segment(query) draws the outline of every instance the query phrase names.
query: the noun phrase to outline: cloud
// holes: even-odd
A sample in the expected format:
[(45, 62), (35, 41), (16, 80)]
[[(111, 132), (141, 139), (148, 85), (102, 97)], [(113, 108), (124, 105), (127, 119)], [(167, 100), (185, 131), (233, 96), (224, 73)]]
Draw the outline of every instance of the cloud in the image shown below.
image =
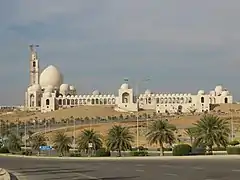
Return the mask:
[(111, 91), (115, 92), (125, 76), (133, 80), (151, 77), (151, 81), (142, 87), (148, 86), (154, 91), (186, 91), (194, 92), (198, 89), (204, 89), (209, 90), (220, 83), (226, 86), (239, 98), (237, 94), (240, 87), (235, 83), (238, 79), (240, 36), (240, 26), (237, 22), (240, 14), (240, 2), (236, 0), (210, 0), (195, 1), (189, 0), (152, 0), (148, 1), (142, 0), (121, 1), (113, 0), (96, 0), (86, 1), (73, 0), (69, 1), (61, 0), (43, 0), (39, 1), (25, 0), (10, 0), (0, 3), (0, 35), (1, 39), (0, 44), (0, 80), (6, 84), (0, 91), (1, 96), (0, 100), (1, 104), (22, 103), (25, 89), (28, 83), (28, 44), (35, 43), (40, 44), (39, 53), (42, 68), (50, 64), (56, 64), (64, 74), (66, 81), (76, 85), (80, 91), (91, 91), (96, 88), (107, 92)]

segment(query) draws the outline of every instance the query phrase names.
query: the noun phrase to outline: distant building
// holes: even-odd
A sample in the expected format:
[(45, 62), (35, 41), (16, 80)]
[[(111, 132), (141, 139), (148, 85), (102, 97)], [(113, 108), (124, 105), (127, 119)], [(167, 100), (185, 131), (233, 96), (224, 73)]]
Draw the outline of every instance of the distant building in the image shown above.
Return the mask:
[(137, 111), (140, 109), (147, 109), (156, 110), (157, 113), (177, 113), (175, 112), (183, 113), (193, 111), (199, 112), (210, 111), (211, 105), (218, 104), (233, 103), (233, 98), (229, 91), (220, 86), (216, 86), (216, 88), (209, 93), (205, 93), (204, 90), (199, 90), (197, 94), (181, 93), (176, 94), (166, 93), (153, 93), (149, 90), (146, 91), (138, 97), (134, 94), (134, 90), (126, 83), (122, 84), (118, 90), (117, 97), (113, 94), (101, 94), (97, 89), (90, 94), (77, 95), (77, 92), (74, 86), (64, 83), (63, 76), (55, 66), (50, 65), (40, 73), (40, 67), (37, 52), (31, 47), (30, 68), (30, 81), (29, 86), (25, 94), (25, 110), (46, 112), (53, 111), (63, 108), (69, 108), (77, 106), (91, 105), (98, 106), (104, 105), (115, 106), (115, 110), (120, 111)]

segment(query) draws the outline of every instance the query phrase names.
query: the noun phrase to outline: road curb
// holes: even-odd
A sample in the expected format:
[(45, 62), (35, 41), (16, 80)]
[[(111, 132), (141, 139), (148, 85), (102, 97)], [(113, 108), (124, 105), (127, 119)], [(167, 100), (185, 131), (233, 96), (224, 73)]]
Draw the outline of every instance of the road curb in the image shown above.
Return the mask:
[(0, 180), (11, 180), (10, 173), (9, 175), (8, 171), (2, 168), (0, 168)]
[(34, 159), (42, 159), (51, 160), (55, 159), (56, 160), (115, 160), (113, 161), (120, 160), (175, 160), (180, 159), (178, 160), (183, 160), (204, 159), (240, 159), (240, 155), (209, 155), (201, 156), (203, 155), (195, 156), (154, 156), (136, 157), (60, 157), (36, 156), (28, 156), (20, 155), (4, 154), (0, 154), (0, 156), (7, 157), (16, 157)]

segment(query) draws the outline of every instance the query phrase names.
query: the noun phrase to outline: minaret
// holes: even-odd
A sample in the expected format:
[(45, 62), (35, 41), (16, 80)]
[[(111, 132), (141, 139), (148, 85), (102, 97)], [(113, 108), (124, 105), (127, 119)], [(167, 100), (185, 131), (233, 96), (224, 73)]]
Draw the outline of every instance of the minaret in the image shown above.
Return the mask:
[(34, 84), (39, 84), (39, 61), (36, 50), (35, 51), (34, 47), (39, 47), (39, 45), (31, 45), (29, 46), (30, 48), (31, 53), (30, 56), (30, 84), (28, 85), (32, 86)]

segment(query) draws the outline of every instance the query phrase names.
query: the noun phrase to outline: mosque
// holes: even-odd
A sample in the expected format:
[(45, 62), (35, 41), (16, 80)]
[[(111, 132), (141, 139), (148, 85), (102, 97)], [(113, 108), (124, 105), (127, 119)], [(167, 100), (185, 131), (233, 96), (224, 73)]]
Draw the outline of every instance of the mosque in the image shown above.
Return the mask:
[(63, 80), (63, 76), (59, 70), (54, 66), (50, 65), (40, 73), (39, 59), (36, 51), (32, 44), (30, 47), (31, 52), (30, 59), (30, 81), (29, 86), (25, 94), (25, 109), (31, 111), (41, 111), (43, 113), (65, 108), (71, 108), (77, 106), (113, 106), (116, 111), (127, 112), (132, 112), (142, 110), (154, 110), (158, 113), (184, 113), (192, 111), (199, 112), (211, 111), (211, 105), (227, 103), (233, 103), (233, 98), (228, 90), (219, 85), (215, 87), (215, 89), (206, 94), (204, 90), (199, 90), (197, 94), (183, 93), (153, 93), (149, 90), (147, 90), (143, 93), (136, 96), (132, 87), (126, 83), (122, 84), (118, 90), (117, 95), (113, 94), (102, 94), (97, 90), (96, 90), (89, 94), (84, 94), (78, 95), (74, 85), (65, 84)]

